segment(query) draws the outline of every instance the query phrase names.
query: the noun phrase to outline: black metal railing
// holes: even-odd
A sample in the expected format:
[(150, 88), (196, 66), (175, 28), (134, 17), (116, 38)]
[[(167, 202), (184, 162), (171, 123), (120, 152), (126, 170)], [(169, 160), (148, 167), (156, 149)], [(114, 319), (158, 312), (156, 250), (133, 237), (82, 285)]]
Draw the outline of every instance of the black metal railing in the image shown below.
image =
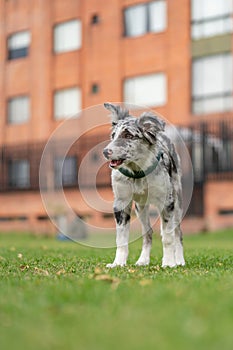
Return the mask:
[[(50, 145), (50, 149), (46, 171), (50, 170), (50, 177), (52, 173), (52, 179), (49, 186), (43, 176), (48, 175), (42, 173), (42, 186), (44, 190), (50, 186), (54, 186), (54, 190), (62, 187), (69, 188), (81, 186), (86, 187), (94, 187), (93, 174), (94, 168), (99, 167), (96, 171), (95, 179), (97, 187), (103, 187), (110, 186), (110, 170), (107, 165), (103, 164), (102, 149), (95, 149), (98, 145), (107, 140), (108, 135), (103, 135), (88, 136), (82, 137), (72, 145), (66, 155), (63, 154), (63, 143), (69, 142), (67, 140), (59, 141), (59, 143), (54, 143)], [(11, 146), (5, 145), (0, 146), (0, 192), (15, 191), (39, 191), (39, 175), (40, 163), (42, 155), (46, 142), (42, 143), (30, 143)], [(79, 179), (79, 167), (84, 157), (88, 158), (83, 167), (82, 175)], [(72, 160), (72, 166), (70, 166), (71, 162), (60, 163), (60, 170), (57, 160), (65, 157)], [(94, 148), (94, 152), (87, 154)], [(65, 169), (67, 164), (70, 169)], [(61, 178), (61, 183), (58, 182)]]
[(189, 150), (192, 162), (194, 177), (194, 183), (192, 199), (188, 210), (187, 215), (192, 216), (204, 216), (204, 190), (206, 181), (211, 180), (219, 181), (226, 180), (233, 180), (233, 120), (231, 119), (225, 120), (211, 121), (192, 124), (188, 127), (183, 127), (179, 129)]
[[(210, 179), (218, 181), (229, 179), (233, 181), (233, 119), (213, 121), (197, 123), (187, 126), (178, 128), (182, 137), (186, 144), (190, 154), (193, 166), (194, 174), (194, 190), (192, 199), (189, 210), (189, 215), (203, 215), (203, 194), (205, 182)], [(4, 145), (0, 146), (0, 192), (39, 190), (39, 170), (41, 158), (46, 142), (15, 145), (16, 146)], [(97, 134), (95, 135), (85, 135), (82, 137), (70, 147), (67, 157), (73, 157), (77, 164), (62, 174), (62, 186), (71, 188), (80, 186), (92, 188), (95, 184), (93, 180), (94, 175), (97, 187), (110, 187), (110, 171), (106, 163), (104, 164), (102, 153), (103, 143), (108, 140), (109, 135), (105, 134)], [(62, 156), (62, 142), (68, 142), (65, 140), (52, 145), (51, 157), (48, 162), (48, 166), (52, 173), (55, 189), (60, 186), (57, 186), (56, 171), (58, 171), (54, 160)], [(86, 163), (83, 172), (79, 173), (80, 164), (85, 157)], [(12, 169), (19, 172), (20, 181), (17, 182), (17, 174), (11, 174)], [(20, 171), (20, 160), (25, 161)], [(18, 162), (17, 167), (12, 165), (14, 161)], [(45, 180), (43, 189), (46, 189), (47, 183)], [(25, 164), (27, 160), (28, 168)]]

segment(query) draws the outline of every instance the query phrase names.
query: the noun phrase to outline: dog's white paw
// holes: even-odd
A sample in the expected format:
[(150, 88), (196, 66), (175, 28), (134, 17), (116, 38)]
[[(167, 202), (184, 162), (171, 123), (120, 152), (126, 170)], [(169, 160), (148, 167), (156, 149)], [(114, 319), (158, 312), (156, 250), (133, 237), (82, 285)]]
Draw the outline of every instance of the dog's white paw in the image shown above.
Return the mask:
[(179, 244), (176, 248), (175, 257), (176, 264), (179, 266), (184, 266), (185, 264), (184, 256), (183, 252), (183, 248), (180, 244), (180, 247)]
[(148, 266), (150, 262), (150, 260), (148, 259), (140, 259), (142, 258), (138, 259), (138, 261), (134, 264), (137, 266)]
[(117, 266), (115, 263), (109, 263), (105, 266), (108, 268), (113, 268)]
[(176, 259), (176, 265), (179, 266), (185, 266), (185, 262), (184, 258), (180, 259)]
[(185, 260), (183, 259), (177, 260), (177, 258), (174, 262), (173, 260), (171, 261), (163, 261), (162, 263), (162, 267), (164, 268), (169, 267), (173, 268), (177, 266), (185, 266)]
[(173, 268), (177, 266), (176, 262), (174, 258), (163, 258), (162, 263), (162, 267), (164, 268), (169, 267)]
[(108, 268), (114, 268), (118, 266), (122, 267), (126, 265), (126, 263), (122, 263), (112, 262), (114, 263), (110, 263), (105, 266)]
[(162, 267), (163, 268), (168, 268), (166, 267), (174, 268), (178, 265), (174, 264), (164, 264), (163, 262)]

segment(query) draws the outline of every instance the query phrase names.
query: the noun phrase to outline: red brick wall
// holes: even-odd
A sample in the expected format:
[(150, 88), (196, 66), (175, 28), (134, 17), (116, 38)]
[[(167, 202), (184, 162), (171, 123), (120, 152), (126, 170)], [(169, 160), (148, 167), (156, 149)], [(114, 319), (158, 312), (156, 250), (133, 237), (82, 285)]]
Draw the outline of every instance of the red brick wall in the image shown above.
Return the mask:
[[(135, 38), (123, 38), (123, 7), (142, 1), (96, 0), (79, 1), (75, 0), (64, 1), (60, 0), (48, 1), (30, 0), (15, 0), (5, 1), (1, 0), (0, 5), (0, 21), (2, 29), (0, 35), (0, 104), (2, 115), (6, 115), (6, 100), (10, 97), (20, 94), (30, 94), (32, 114), (28, 124), (15, 126), (5, 124), (5, 119), (1, 118), (1, 142), (10, 143), (46, 139), (57, 124), (53, 119), (53, 93), (55, 89), (77, 85), (82, 89), (83, 108), (108, 101), (123, 101), (122, 87), (124, 78), (136, 75), (163, 71), (167, 74), (168, 82), (168, 103), (163, 107), (157, 108), (159, 112), (174, 123), (184, 123), (190, 119), (189, 106), (190, 67), (189, 8), (185, 0), (168, 1), (168, 26), (165, 32), (157, 34), (149, 33), (143, 37)], [(82, 19), (83, 42), (81, 50), (54, 55), (52, 38), (53, 26), (58, 23), (75, 18)], [(29, 57), (10, 61), (6, 61), (6, 38), (12, 33), (30, 28), (32, 39)], [(93, 14), (99, 14), (101, 23), (91, 26), (90, 21)], [(92, 83), (98, 83), (101, 91), (95, 95), (90, 93)]]
[(210, 181), (206, 183), (204, 199), (205, 201), (205, 219), (207, 228), (211, 230), (215, 230), (221, 228), (233, 227), (233, 214), (225, 215), (220, 215), (219, 210), (231, 210), (233, 213), (233, 202), (232, 198), (233, 190), (233, 181)]
[[(40, 0), (0, 0), (0, 109), (1, 113), (0, 124), (0, 144), (15, 144), (31, 141), (46, 140), (59, 123), (53, 120), (53, 94), (55, 90), (76, 85), (82, 89), (82, 104), (84, 108), (108, 101), (122, 101), (123, 97), (122, 89), (124, 79), (136, 75), (162, 71), (167, 74), (168, 86), (168, 100), (166, 105), (156, 109), (174, 124), (184, 124), (192, 120), (190, 109), (190, 75), (191, 69), (190, 46), (190, 1), (184, 0), (168, 0), (168, 26), (165, 32), (157, 34), (149, 33), (142, 37), (134, 38), (123, 38), (123, 7), (142, 2), (144, 0), (65, 0), (44, 1)], [(53, 26), (58, 23), (79, 17), (82, 21), (83, 42), (80, 50), (54, 55), (53, 50)], [(211, 228), (230, 222), (231, 218), (218, 218), (218, 208), (231, 205), (231, 191), (232, 183), (215, 183), (209, 182), (206, 187), (205, 200), (206, 223)], [(4, 215), (8, 213), (15, 215), (16, 211), (30, 212), (34, 215), (40, 215), (44, 213), (39, 194), (26, 194), (22, 195), (10, 194), (1, 195), (0, 214)], [(28, 123), (21, 125), (6, 125), (6, 103), (7, 99), (19, 94), (29, 94), (31, 98), (31, 117)], [(29, 57), (21, 59), (7, 61), (6, 42), (8, 35), (24, 29), (31, 29), (32, 39)], [(101, 92), (92, 95), (90, 91), (92, 83), (99, 83)], [(92, 15), (97, 13), (100, 17), (100, 23), (96, 25), (90, 25)], [(22, 198), (26, 199), (23, 207), (18, 205)], [(226, 192), (226, 196), (221, 194)]]

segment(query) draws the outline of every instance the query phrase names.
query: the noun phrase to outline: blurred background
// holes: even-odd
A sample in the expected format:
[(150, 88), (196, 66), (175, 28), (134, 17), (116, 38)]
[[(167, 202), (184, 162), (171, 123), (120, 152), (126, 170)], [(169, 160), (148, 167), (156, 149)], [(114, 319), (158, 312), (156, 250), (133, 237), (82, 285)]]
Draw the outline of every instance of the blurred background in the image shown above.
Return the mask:
[[(196, 232), (200, 230), (212, 230), (233, 226), (233, 161), (232, 157), (233, 127), (232, 20), (233, 4), (232, 0), (67, 0), (0, 0), (0, 231), (29, 231), (39, 233), (48, 233), (56, 230), (49, 220), (41, 200), (39, 188), (39, 165), (44, 146), (54, 130), (67, 118), (78, 114), (81, 110), (108, 101), (122, 102), (146, 106), (162, 115), (179, 129), (188, 149), (194, 169), (194, 185), (192, 201), (183, 223), (184, 232)], [(104, 226), (107, 220), (113, 220), (112, 215), (91, 209), (78, 194), (78, 169), (85, 154), (100, 143), (108, 139), (109, 127), (95, 129), (71, 148), (62, 166), (62, 184), (75, 212), (88, 222)], [(110, 171), (107, 166), (101, 167), (96, 186), (101, 196), (111, 201)], [(53, 188), (59, 187), (59, 176), (61, 169), (61, 159), (55, 151), (52, 176)], [(94, 168), (99, 155), (93, 153), (89, 161), (89, 171)], [(77, 123), (80, 133), (83, 127), (81, 117)], [(101, 118), (98, 113), (91, 118)], [(88, 173), (85, 179), (88, 188)], [(54, 145), (54, 149), (59, 149), (59, 145)]]

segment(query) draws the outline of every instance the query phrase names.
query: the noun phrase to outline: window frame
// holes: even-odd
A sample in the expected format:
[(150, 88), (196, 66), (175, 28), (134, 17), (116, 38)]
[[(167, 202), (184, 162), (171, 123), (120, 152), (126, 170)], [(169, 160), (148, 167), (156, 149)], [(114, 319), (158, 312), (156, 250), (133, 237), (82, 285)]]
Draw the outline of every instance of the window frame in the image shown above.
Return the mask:
[(225, 35), (229, 34), (233, 32), (233, 28), (230, 30), (225, 31), (221, 33), (216, 32), (215, 34), (211, 35), (207, 35), (203, 34), (203, 35), (197, 37), (193, 34), (193, 30), (195, 25), (202, 25), (207, 23), (216, 22), (221, 20), (225, 20), (232, 19), (232, 24), (233, 27), (233, 21), (232, 17), (233, 15), (233, 6), (231, 12), (217, 16), (208, 17), (204, 17), (200, 19), (193, 19), (193, 15), (192, 8), (193, 4), (192, 3), (196, 0), (191, 0), (191, 18), (190, 35), (193, 41), (194, 40), (199, 40), (209, 38), (220, 35)]
[[(9, 159), (7, 168), (7, 172), (8, 176), (7, 175), (8, 187), (9, 189), (24, 190), (29, 190), (31, 186), (31, 165), (29, 159), (25, 158), (17, 158), (13, 159)], [(18, 178), (11, 171), (15, 169), (11, 169), (13, 163), (23, 163), (21, 162), (25, 162), (27, 166), (27, 173), (26, 177), (22, 177)], [(24, 180), (23, 183), (19, 183), (23, 180), (22, 179)], [(26, 182), (25, 180), (26, 178)]]
[[(160, 71), (156, 72), (151, 72), (149, 73), (136, 75), (127, 77), (123, 79), (123, 90), (122, 88), (123, 94), (123, 100), (126, 104), (127, 103), (140, 106), (145, 106), (151, 108), (157, 108), (166, 106), (166, 105), (168, 102), (168, 77), (166, 73), (166, 71)], [(127, 80), (132, 79), (143, 78), (147, 77), (151, 77), (152, 76), (163, 76), (165, 85), (164, 98), (163, 102), (159, 103), (149, 104), (146, 102), (141, 102), (127, 101), (125, 97), (125, 84)]]
[[(53, 166), (54, 176), (54, 184), (55, 188), (72, 187), (74, 187), (78, 185), (78, 159), (77, 155), (68, 155), (65, 157), (60, 157), (58, 156), (54, 158)], [(71, 173), (70, 179), (64, 178), (66, 177), (64, 174), (65, 162), (71, 160), (75, 163), (73, 164), (72, 165), (72, 169), (76, 171), (72, 175)], [(61, 168), (58, 167), (61, 166)], [(60, 182), (61, 179), (61, 184)]]
[[(9, 61), (13, 61), (16, 59), (21, 59), (25, 58), (29, 56), (31, 41), (31, 34), (30, 30), (26, 29), (28, 30), (23, 30), (16, 32), (10, 34), (7, 38), (7, 60)], [(28, 33), (28, 44), (27, 46), (23, 46), (19, 48), (15, 49), (11, 49), (10, 46), (10, 40), (15, 36), (22, 34), (23, 33)]]
[[(148, 2), (141, 2), (127, 6), (122, 9), (123, 23), (123, 37), (126, 38), (132, 38), (130, 39), (136, 38), (147, 35), (148, 34), (160, 34), (165, 32), (167, 28), (168, 24), (168, 7), (167, 0), (152, 0)], [(126, 18), (125, 14), (127, 10), (128, 11), (132, 8), (138, 7), (141, 6), (145, 7), (146, 15), (146, 30), (143, 34), (137, 35), (128, 35), (126, 29)], [(156, 3), (157, 2), (163, 2), (165, 5), (165, 26), (163, 30), (156, 31), (150, 30), (151, 26), (151, 23), (149, 13), (149, 8), (152, 3)]]
[[(53, 120), (58, 121), (64, 120), (67, 118), (73, 118), (81, 111), (82, 107), (82, 90), (80, 86), (72, 86), (68, 87), (60, 88), (53, 91)], [(77, 91), (77, 105), (77, 111), (64, 115), (56, 115), (56, 94), (67, 91), (68, 90), (74, 90), (76, 89)], [(80, 107), (79, 105), (80, 103)]]
[(194, 62), (203, 59), (210, 58), (218, 56), (220, 57), (225, 56), (229, 56), (229, 60), (231, 57), (232, 67), (232, 71), (233, 69), (233, 56), (231, 51), (227, 52), (225, 52), (214, 54), (207, 55), (193, 58), (192, 60), (191, 67), (191, 82), (190, 86), (191, 90), (191, 111), (192, 115), (196, 116), (201, 115), (205, 115), (218, 113), (225, 113), (233, 110), (233, 101), (232, 102), (232, 106), (230, 109), (226, 108), (222, 110), (205, 111), (205, 107), (201, 112), (195, 112), (195, 110), (194, 105), (195, 101), (203, 101), (211, 99), (222, 98), (232, 97), (233, 100), (233, 83), (232, 84), (232, 90), (219, 92), (203, 95), (203, 94), (199, 96), (194, 96), (193, 91), (193, 86), (194, 82), (193, 78), (194, 74)]
[[(135, 38), (143, 36), (147, 34), (148, 34), (149, 30), (149, 26), (148, 11), (148, 7), (147, 3), (136, 3), (138, 4), (131, 5), (124, 8), (123, 9), (123, 26), (124, 24), (123, 36), (126, 38)], [(140, 7), (138, 6), (143, 6), (145, 8), (146, 14), (146, 30), (143, 34), (134, 36), (135, 35), (128, 35), (126, 29), (126, 18), (125, 13), (129, 11), (133, 8)]]
[[(82, 47), (83, 43), (83, 26), (82, 19), (80, 18), (72, 18), (67, 20), (59, 22), (54, 24), (53, 29), (53, 54), (56, 55), (63, 54), (71, 52), (79, 51)], [(79, 26), (80, 31), (79, 33), (77, 32), (79, 36), (77, 38), (78, 43), (76, 47), (65, 49), (59, 49), (61, 50), (56, 49), (56, 33), (55, 33), (57, 28), (70, 22), (77, 22)]]
[[(7, 124), (10, 125), (15, 126), (25, 124), (30, 120), (31, 114), (31, 100), (30, 95), (24, 94), (20, 95), (14, 96), (8, 98), (6, 103), (7, 103), (6, 109), (7, 113)], [(28, 103), (28, 113), (27, 118), (24, 119), (19, 121), (12, 121), (12, 117), (10, 115), (10, 103), (14, 101), (15, 100), (19, 100), (21, 99), (27, 99)]]

